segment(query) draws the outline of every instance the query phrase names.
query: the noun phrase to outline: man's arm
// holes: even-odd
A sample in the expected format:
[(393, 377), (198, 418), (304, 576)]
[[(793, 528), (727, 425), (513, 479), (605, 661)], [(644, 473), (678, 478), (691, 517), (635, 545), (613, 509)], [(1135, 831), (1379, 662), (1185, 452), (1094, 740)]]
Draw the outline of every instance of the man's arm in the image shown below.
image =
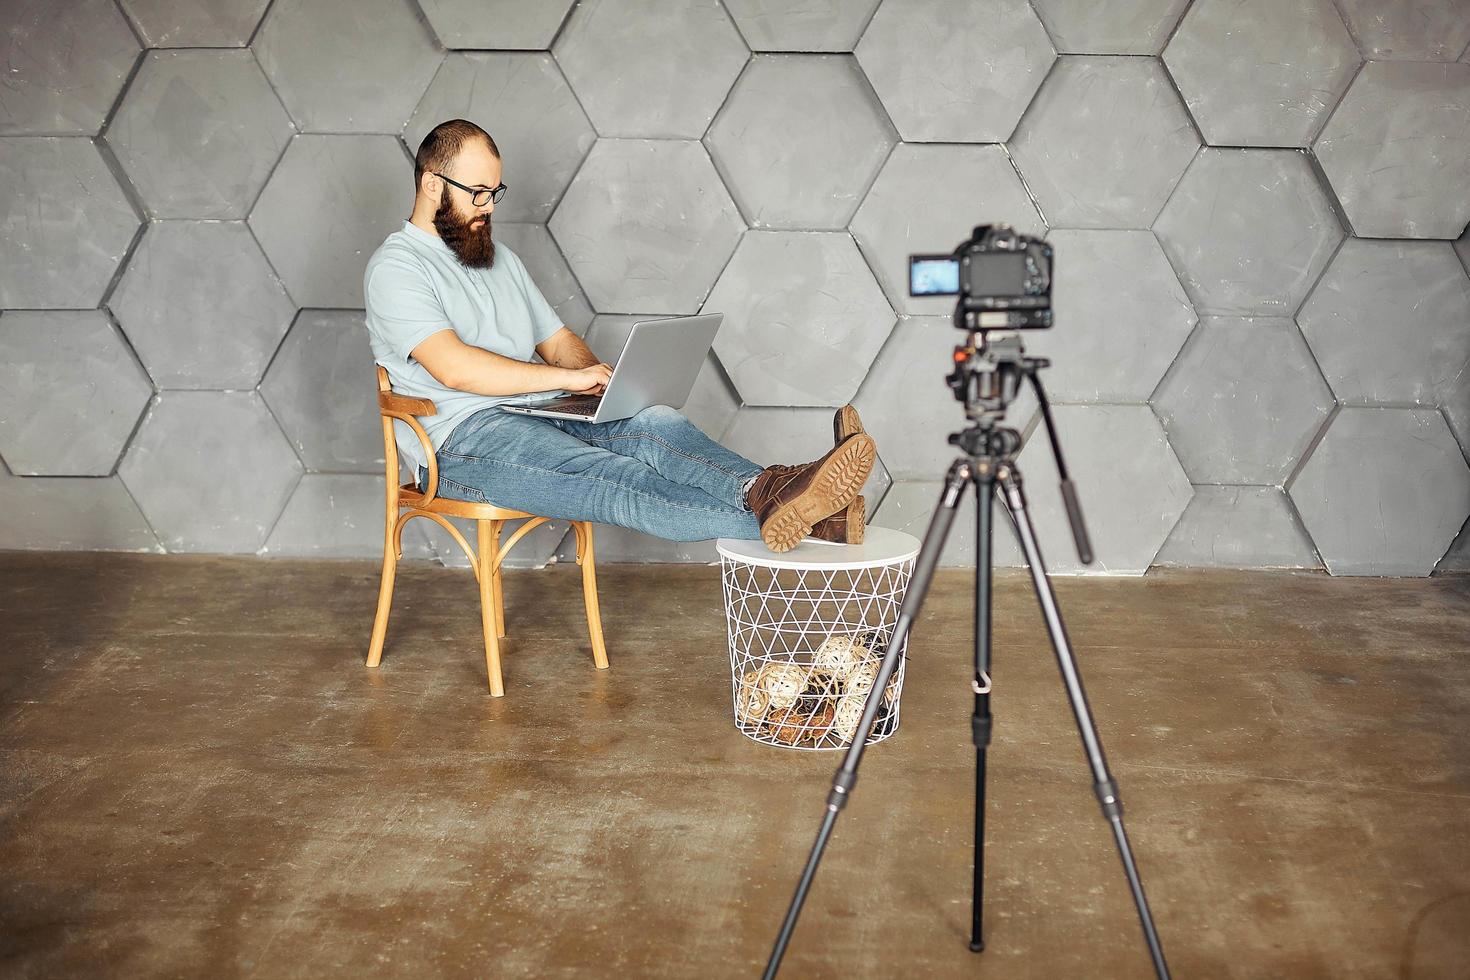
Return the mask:
[(556, 333), (536, 347), (536, 351), (547, 364), (562, 368), (577, 369), (588, 367), (598, 364), (600, 360), (590, 349), (585, 342), (566, 326), (562, 326)]
[[(611, 373), (609, 368), (597, 364), (594, 357), (588, 367), (582, 368), (524, 362), (463, 343), (453, 329), (445, 327), (418, 344), (411, 354), (434, 378), (447, 387), (488, 396), (503, 396), (545, 391), (565, 390), (578, 392), (599, 390)], [(576, 337), (565, 327), (544, 344), (549, 344), (563, 333)]]

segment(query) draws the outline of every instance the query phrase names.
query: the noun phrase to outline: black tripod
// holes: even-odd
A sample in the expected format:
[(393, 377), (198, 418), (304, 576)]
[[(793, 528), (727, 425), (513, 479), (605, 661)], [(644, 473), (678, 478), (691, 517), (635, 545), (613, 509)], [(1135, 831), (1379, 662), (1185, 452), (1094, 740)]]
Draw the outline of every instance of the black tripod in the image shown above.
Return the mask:
[(948, 381), (965, 405), (970, 427), (948, 438), (965, 453), (950, 466), (938, 505), (927, 530), (895, 628), (853, 740), (835, 777), (816, 840), (764, 972), (766, 980), (774, 979), (838, 816), (854, 789), (859, 764), (889, 680), (906, 648), (908, 633), (924, 601), (967, 483), (975, 484), (977, 551), (976, 555), (974, 712), (970, 721), (976, 753), (974, 869), (970, 950), (983, 951), (982, 921), (986, 763), (992, 728), (990, 692), (992, 549), (992, 498), (996, 490), (1016, 533), (1030, 573), (1093, 778), (1094, 790), (1114, 837), (1157, 976), (1164, 980), (1170, 975), (1123, 824), (1121, 798), (1109, 770), (1029, 516), (1015, 459), (1023, 441), (1016, 430), (997, 426), (1024, 378), (1029, 378), (1036, 392), (1056, 459), (1063, 497), (1080, 558), (1085, 565), (1093, 558), (1075, 493), (1063, 462), (1046, 396), (1036, 372), (1049, 362), (1025, 356), (1018, 336), (1013, 334), (978, 343), (973, 331), (967, 344), (956, 348), (956, 369)]

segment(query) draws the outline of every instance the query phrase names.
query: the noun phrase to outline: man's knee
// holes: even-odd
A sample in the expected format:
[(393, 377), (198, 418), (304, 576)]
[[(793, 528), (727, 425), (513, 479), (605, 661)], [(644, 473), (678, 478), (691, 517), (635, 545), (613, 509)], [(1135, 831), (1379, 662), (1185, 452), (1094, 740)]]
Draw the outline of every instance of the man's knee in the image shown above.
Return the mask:
[(656, 427), (681, 426), (687, 424), (687, 420), (680, 411), (665, 405), (653, 405), (644, 409), (637, 414), (636, 419), (641, 422)]

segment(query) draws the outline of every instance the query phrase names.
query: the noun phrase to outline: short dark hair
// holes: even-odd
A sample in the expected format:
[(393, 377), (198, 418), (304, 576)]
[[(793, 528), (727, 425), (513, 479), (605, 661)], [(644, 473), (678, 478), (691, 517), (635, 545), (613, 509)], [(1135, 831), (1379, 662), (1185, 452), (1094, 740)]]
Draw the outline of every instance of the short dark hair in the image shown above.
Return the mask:
[(479, 139), (485, 142), (494, 156), (500, 158), (500, 152), (492, 137), (482, 128), (475, 123), (462, 119), (452, 119), (435, 126), (422, 141), (416, 154), (414, 175), (416, 192), (424, 173), (446, 170), (469, 141)]

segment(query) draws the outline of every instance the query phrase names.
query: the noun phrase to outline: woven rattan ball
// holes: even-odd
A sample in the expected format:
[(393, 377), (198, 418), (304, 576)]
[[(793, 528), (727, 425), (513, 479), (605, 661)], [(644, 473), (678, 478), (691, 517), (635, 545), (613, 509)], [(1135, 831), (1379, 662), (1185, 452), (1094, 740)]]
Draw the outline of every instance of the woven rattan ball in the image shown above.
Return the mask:
[(770, 706), (769, 696), (761, 686), (758, 671), (748, 671), (743, 675), (742, 684), (737, 697), (737, 723), (754, 725), (763, 720)]
[(833, 732), (843, 744), (851, 744), (858, 729), (866, 700), (860, 695), (848, 695), (843, 697), (836, 703), (832, 725)]
[(879, 671), (879, 664), (877, 660), (870, 659), (854, 667), (847, 677), (845, 694), (865, 696), (874, 687)]
[(791, 707), (802, 694), (808, 681), (807, 673), (799, 665), (792, 663), (773, 663), (766, 664), (759, 672), (760, 686), (768, 697), (770, 709), (779, 710)]
[(813, 666), (807, 674), (807, 680), (802, 694), (803, 699), (815, 698), (819, 699), (834, 700), (843, 693), (844, 683), (840, 676), (830, 670)]
[(814, 666), (827, 670), (840, 680), (845, 679), (852, 669), (869, 655), (867, 649), (857, 642), (857, 637), (852, 635), (834, 634), (826, 639), (814, 654), (813, 661)]
[(823, 704), (819, 710), (808, 718), (803, 736), (803, 740), (811, 744), (817, 744), (824, 740), (831, 733), (835, 714), (834, 703), (829, 701)]
[(806, 711), (800, 710), (806, 703), (801, 703), (780, 711), (773, 711), (767, 719), (765, 729), (776, 740), (788, 745), (817, 744), (830, 732), (834, 712), (830, 701), (816, 704), (815, 710)]

